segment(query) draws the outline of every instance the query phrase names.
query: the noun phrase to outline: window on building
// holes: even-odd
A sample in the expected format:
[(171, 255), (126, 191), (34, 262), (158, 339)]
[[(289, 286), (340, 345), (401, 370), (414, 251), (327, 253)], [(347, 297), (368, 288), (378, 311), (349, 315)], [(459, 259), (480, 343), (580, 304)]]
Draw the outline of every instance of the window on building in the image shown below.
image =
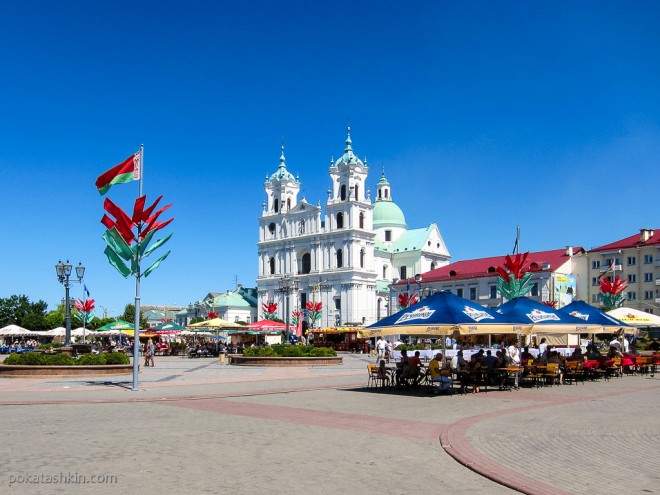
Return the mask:
[(634, 274), (629, 274), (628, 277), (628, 283), (636, 283), (636, 275)]
[(304, 274), (309, 274), (311, 271), (311, 255), (310, 253), (306, 253), (302, 255), (301, 264), (301, 273)]
[(653, 280), (653, 273), (647, 273), (649, 272), (645, 273), (644, 274), (644, 282), (652, 282)]
[(609, 258), (605, 260), (605, 266), (610, 267), (613, 263), (616, 267), (616, 265), (620, 265), (620, 259), (618, 258)]
[(592, 277), (591, 285), (594, 286), (598, 286), (599, 284), (599, 282), (597, 277)]
[(358, 200), (359, 185), (358, 187), (357, 183), (354, 187), (354, 200)]
[(304, 234), (305, 232), (305, 221), (303, 220), (302, 219), (299, 223), (299, 234)]
[(382, 277), (383, 279), (387, 279), (387, 265), (383, 265), (382, 270)]
[(592, 269), (595, 269), (600, 268), (600, 260), (593, 260), (592, 263)]
[(271, 275), (275, 274), (275, 261), (274, 257), (270, 257), (269, 262), (269, 272)]
[(644, 255), (644, 264), (652, 264), (653, 262), (653, 255)]
[(599, 302), (599, 294), (594, 294), (593, 296), (592, 294), (591, 302), (594, 303), (594, 304)]
[(653, 291), (645, 291), (644, 294), (644, 299), (646, 300), (650, 300), (654, 298), (654, 296)]
[(360, 229), (364, 229), (364, 219), (365, 217), (363, 212), (360, 212), (359, 217), (359, 227)]
[(390, 242), (392, 239), (392, 234), (391, 230), (386, 230), (385, 233), (385, 240), (386, 242)]
[(300, 295), (300, 309), (304, 309), (306, 307), (307, 301), (307, 293), (303, 292), (301, 292)]
[(234, 322), (237, 323), (239, 322), (239, 316), (235, 316), (234, 318)]
[(459, 297), (463, 297), (463, 288), (457, 288), (456, 291), (456, 295)]
[(337, 268), (342, 268), (343, 266), (343, 251), (340, 249), (338, 249), (336, 253), (336, 264)]
[(335, 308), (337, 311), (341, 310), (341, 299), (339, 298), (335, 298), (334, 301)]
[(636, 257), (634, 256), (630, 256), (628, 257), (627, 258), (627, 264), (630, 265), (636, 265)]
[(291, 199), (289, 198), (287, 198), (287, 210), (288, 212), (291, 208)]
[(430, 269), (431, 271), (436, 269), (437, 267), (437, 265), (435, 261), (433, 261), (432, 263), (431, 261)]
[(400, 279), (402, 279), (402, 280), (407, 278), (407, 268), (406, 266), (402, 266), (401, 268), (400, 266)]
[(637, 299), (636, 294), (637, 293), (633, 291), (629, 291), (628, 293), (627, 291), (627, 299), (630, 300), (635, 300)]
[(336, 217), (337, 228), (339, 229), (343, 228), (344, 219), (343, 217), (343, 213), (341, 212), (339, 212)]
[(532, 297), (538, 297), (539, 295), (539, 287), (538, 282), (535, 282), (535, 283), (531, 285), (531, 289), (530, 294)]
[(385, 198), (388, 198), (389, 196), (389, 190), (387, 189), (386, 188), (384, 192)]
[(476, 287), (470, 287), (469, 290), (469, 299), (472, 300), (476, 300), (477, 298), (477, 291)]
[(246, 321), (246, 323), (249, 323), (247, 324), (251, 323), (251, 316), (247, 316)]
[(274, 201), (274, 210), (276, 214), (279, 210), (279, 200), (276, 198)]
[(365, 260), (366, 254), (364, 249), (363, 248), (360, 252), (360, 267), (363, 268), (364, 268), (365, 264)]
[(497, 297), (497, 286), (493, 285), (492, 284), (489, 288), (490, 294), (489, 293), (490, 299), (496, 299)]
[(345, 201), (346, 199), (346, 186), (344, 185), (343, 184), (340, 188), (340, 199), (341, 201)]
[(272, 222), (268, 225), (268, 229), (271, 235), (274, 235), (275, 233), (276, 228), (275, 223), (272, 223)]

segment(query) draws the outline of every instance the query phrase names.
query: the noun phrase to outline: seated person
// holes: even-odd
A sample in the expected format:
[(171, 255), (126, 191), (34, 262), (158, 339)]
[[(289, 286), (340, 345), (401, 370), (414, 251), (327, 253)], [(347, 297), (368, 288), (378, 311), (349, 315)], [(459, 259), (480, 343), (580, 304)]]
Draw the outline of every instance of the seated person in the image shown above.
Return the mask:
[(552, 350), (548, 353), (547, 364), (558, 364), (559, 366), (558, 371), (559, 383), (563, 385), (563, 369), (564, 363), (561, 357), (557, 351)]
[(587, 358), (586, 357), (583, 353), (581, 347), (577, 346), (574, 350), (574, 351), (571, 356), (571, 360), (578, 361), (583, 361)]
[(486, 356), (482, 358), (481, 363), (481, 364), (487, 366), (488, 370), (492, 370), (497, 367), (498, 362), (498, 358), (495, 356), (493, 356), (491, 350), (487, 350), (486, 352)]
[(430, 362), (428, 367), (431, 377), (431, 381), (436, 383), (440, 383), (440, 389), (436, 392), (436, 389), (434, 387), (434, 393), (442, 392), (450, 390), (452, 385), (452, 381), (451, 377), (447, 376), (443, 376), (441, 366), (442, 361), (443, 357), (442, 353), (438, 352), (435, 356)]
[[(467, 372), (476, 372), (481, 370), (481, 362), (479, 361), (478, 354), (473, 354), (470, 360), (467, 365)], [(466, 377), (467, 381), (465, 385), (469, 384), (473, 384), (473, 393), (479, 393), (480, 389), (477, 385), (477, 376), (471, 373)]]
[(534, 357), (529, 351), (529, 347), (527, 346), (525, 346), (522, 353), (521, 354), (521, 358), (523, 362), (526, 362), (534, 359)]
[(378, 379), (379, 379), (383, 380), (383, 385), (387, 384), (388, 386), (389, 384), (389, 376), (388, 371), (386, 368), (386, 363), (384, 359), (381, 359), (378, 366), (377, 375)]
[(423, 368), (420, 357), (420, 351), (416, 351), (414, 355), (410, 360), (407, 377), (413, 380), (416, 385), (420, 380), (422, 375), (420, 372), (421, 368)]
[(620, 349), (615, 346), (611, 345), (607, 357), (609, 359), (619, 358), (622, 357), (622, 353), (621, 353)]
[(452, 359), (451, 362), (451, 369), (456, 371), (460, 371), (464, 369), (465, 369), (467, 363), (466, 362), (463, 357), (463, 351), (461, 350), (460, 349)]
[(397, 368), (396, 371), (396, 378), (397, 384), (402, 384), (402, 378), (407, 378), (409, 374), (410, 363), (410, 359), (407, 354), (407, 350), (401, 350), (401, 360), (396, 364)]

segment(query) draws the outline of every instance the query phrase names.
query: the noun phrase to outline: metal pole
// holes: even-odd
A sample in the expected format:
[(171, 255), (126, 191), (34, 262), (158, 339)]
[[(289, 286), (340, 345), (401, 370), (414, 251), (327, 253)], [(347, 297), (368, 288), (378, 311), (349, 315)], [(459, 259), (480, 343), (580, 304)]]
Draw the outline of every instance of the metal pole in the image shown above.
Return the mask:
[(290, 342), (289, 341), (289, 290), (287, 286), (286, 291), (285, 309), (286, 315), (285, 313), (286, 329), (285, 335), (286, 337), (286, 343)]
[[(136, 256), (137, 272), (135, 275), (136, 279), (135, 298), (134, 338), (133, 353), (133, 374), (132, 391), (138, 391), (139, 351), (139, 338), (140, 316), (140, 276), (141, 278), (139, 249), (141, 229), (141, 221), (137, 228), (137, 241)], [(144, 168), (144, 145), (140, 146), (140, 165), (139, 186), (138, 198), (142, 196), (142, 191)]]
[(67, 347), (71, 345), (71, 335), (70, 312), (69, 283), (69, 275), (66, 275), (64, 280), (65, 294), (65, 330), (66, 328), (65, 345)]

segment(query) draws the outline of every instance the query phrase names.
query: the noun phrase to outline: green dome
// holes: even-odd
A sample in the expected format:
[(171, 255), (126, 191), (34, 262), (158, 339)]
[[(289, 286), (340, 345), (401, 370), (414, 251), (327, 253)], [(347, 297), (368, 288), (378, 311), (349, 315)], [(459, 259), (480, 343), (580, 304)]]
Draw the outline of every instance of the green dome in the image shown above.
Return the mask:
[(376, 201), (373, 210), (373, 228), (377, 229), (385, 227), (400, 227), (407, 228), (407, 226), (403, 212), (393, 201)]

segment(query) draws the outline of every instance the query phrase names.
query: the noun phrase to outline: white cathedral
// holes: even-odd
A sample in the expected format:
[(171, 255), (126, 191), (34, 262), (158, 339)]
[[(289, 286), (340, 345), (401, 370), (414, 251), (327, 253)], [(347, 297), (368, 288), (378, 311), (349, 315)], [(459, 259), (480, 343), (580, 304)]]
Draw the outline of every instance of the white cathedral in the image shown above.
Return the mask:
[[(324, 212), (320, 204), (312, 205), (303, 198), (298, 200), (301, 182), (287, 170), (283, 146), (278, 169), (263, 183), (267, 198), (260, 218), (258, 247), (259, 265), (257, 282), (258, 296), (258, 320), (263, 318), (262, 303), (273, 302), (278, 304), (276, 316), (286, 321), (287, 299), (289, 321), (293, 311), (303, 309), (308, 301), (322, 302), (322, 317), (313, 327), (359, 326), (371, 324), (399, 309), (394, 300), (390, 301), (388, 285), (395, 281), (429, 271), (449, 263), (450, 255), (437, 225), (433, 223), (426, 228), (408, 229), (402, 210), (393, 202), (391, 186), (383, 173), (376, 185), (376, 198), (373, 203), (367, 183), (369, 169), (366, 160), (362, 161), (354, 154), (349, 128), (343, 155), (328, 168), (331, 183)], [(303, 323), (306, 329), (310, 322)]]

